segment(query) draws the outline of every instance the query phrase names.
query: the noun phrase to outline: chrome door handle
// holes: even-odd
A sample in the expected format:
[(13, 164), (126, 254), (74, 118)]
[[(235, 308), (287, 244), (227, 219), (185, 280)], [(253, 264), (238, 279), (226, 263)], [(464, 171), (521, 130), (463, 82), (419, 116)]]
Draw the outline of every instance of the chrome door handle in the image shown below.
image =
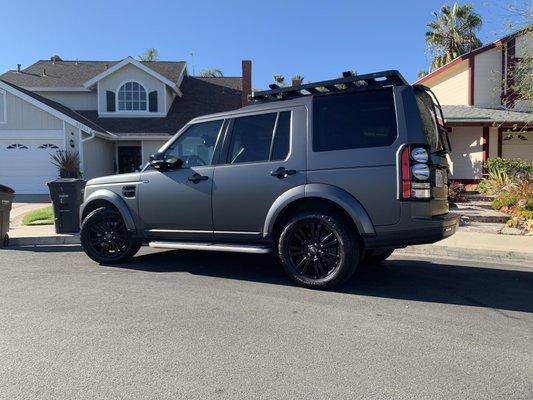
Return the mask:
[(197, 173), (195, 173), (195, 174), (187, 179), (190, 181), (191, 181), (196, 184), (201, 181), (206, 180), (208, 180), (208, 176), (203, 176)]

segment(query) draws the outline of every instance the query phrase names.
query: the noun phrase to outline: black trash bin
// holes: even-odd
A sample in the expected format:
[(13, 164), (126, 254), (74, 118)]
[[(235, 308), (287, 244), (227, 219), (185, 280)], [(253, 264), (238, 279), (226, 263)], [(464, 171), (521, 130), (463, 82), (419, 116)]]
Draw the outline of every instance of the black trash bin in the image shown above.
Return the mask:
[(79, 220), (79, 210), (83, 200), (83, 191), (86, 183), (83, 179), (67, 178), (61, 178), (47, 183), (50, 192), (50, 196), (53, 204), (55, 229), (56, 233), (76, 233), (80, 231)]
[(4, 185), (0, 185), (0, 247), (7, 247), (9, 239), (8, 234), (9, 228), (10, 212), (12, 205), (14, 190)]

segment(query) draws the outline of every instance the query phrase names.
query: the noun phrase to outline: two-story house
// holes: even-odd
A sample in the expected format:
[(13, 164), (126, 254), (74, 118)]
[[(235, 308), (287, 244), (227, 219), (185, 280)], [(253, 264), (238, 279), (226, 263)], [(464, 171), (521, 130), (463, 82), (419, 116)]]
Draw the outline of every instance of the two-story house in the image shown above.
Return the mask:
[(0, 183), (12, 187), (20, 194), (32, 194), (47, 193), (46, 182), (57, 178), (57, 168), (52, 164), (51, 154), (65, 150), (79, 153), (81, 171), (85, 179), (116, 173), (132, 172), (140, 168), (156, 150), (191, 119), (201, 115), (238, 108), (245, 104), (251, 89), (251, 61), (242, 61), (243, 76), (212, 78), (189, 76), (186, 63), (161, 61), (141, 62), (129, 57), (120, 61), (64, 61), (55, 56), (48, 60), (41, 60), (24, 69), (18, 68), (0, 75)]
[(467, 182), (477, 181), (482, 178), (484, 161), (489, 157), (518, 158), (533, 161), (533, 108), (531, 103), (519, 98), (513, 89), (514, 70), (516, 65), (533, 56), (533, 33), (530, 29), (510, 35), (458, 57), (442, 67), (433, 71), (416, 82), (430, 87), (436, 95), (443, 106), (444, 117), (448, 126), (453, 152), (450, 156), (452, 179)]

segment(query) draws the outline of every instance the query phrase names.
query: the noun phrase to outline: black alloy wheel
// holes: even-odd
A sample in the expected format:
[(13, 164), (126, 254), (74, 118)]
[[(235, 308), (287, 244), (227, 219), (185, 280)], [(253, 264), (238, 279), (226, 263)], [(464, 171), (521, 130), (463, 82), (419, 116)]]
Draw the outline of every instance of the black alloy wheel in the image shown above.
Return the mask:
[(84, 219), (81, 230), (81, 242), (84, 249), (89, 257), (98, 262), (104, 264), (122, 261), (134, 255), (140, 249), (140, 244), (132, 238), (127, 229), (121, 214), (115, 210), (103, 207), (93, 211)]
[(322, 289), (329, 288), (349, 279), (353, 274), (359, 262), (360, 251), (355, 235), (340, 217), (324, 213), (302, 212), (287, 223), (279, 236), (278, 249), (279, 256), (285, 270), (290, 277), (301, 286)]

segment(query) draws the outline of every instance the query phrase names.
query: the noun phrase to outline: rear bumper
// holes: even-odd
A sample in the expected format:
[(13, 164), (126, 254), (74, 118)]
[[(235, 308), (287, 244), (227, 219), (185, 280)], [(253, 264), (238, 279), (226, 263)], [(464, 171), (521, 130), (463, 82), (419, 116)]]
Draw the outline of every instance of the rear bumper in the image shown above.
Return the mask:
[(424, 244), (433, 243), (453, 235), (457, 229), (459, 221), (459, 215), (451, 213), (446, 214), (429, 218), (421, 218), (413, 219), (412, 224), (409, 229), (399, 230), (377, 231), (376, 236), (364, 238), (365, 247), (369, 249), (376, 248), (402, 248), (411, 245)]

